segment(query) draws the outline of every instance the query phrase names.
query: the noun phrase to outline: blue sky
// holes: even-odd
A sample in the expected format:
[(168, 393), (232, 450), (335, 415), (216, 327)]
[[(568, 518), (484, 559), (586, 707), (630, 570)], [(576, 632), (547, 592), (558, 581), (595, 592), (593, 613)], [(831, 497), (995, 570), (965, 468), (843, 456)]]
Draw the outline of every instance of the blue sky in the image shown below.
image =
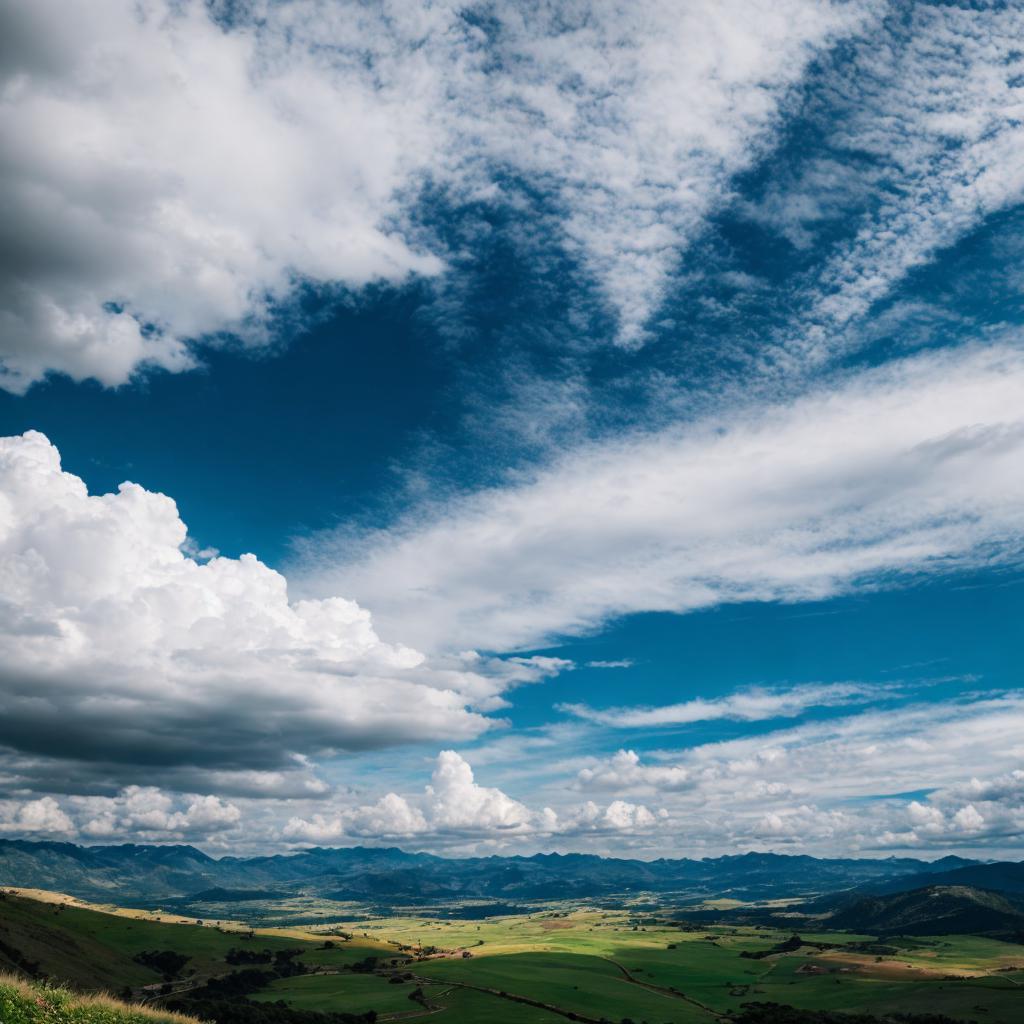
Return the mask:
[(0, 677), (0, 833), (84, 841), (192, 841), (214, 851), (380, 842), (451, 853), (584, 849), (649, 857), (774, 849), (822, 854), (1018, 855), (1024, 831), (1024, 717), (1019, 630), (1024, 593), (1024, 349), (1021, 342), (1024, 61), (1013, 43), (1024, 23), (1014, 8), (846, 2), (635, 4), (366, 8), (341, 1), (179, 5), (104, 0), (88, 13), (0, 4), (0, 27), (21, 45), (0, 58), (2, 121), (18, 158), (1, 171), (0, 288), (0, 599), (5, 610)]

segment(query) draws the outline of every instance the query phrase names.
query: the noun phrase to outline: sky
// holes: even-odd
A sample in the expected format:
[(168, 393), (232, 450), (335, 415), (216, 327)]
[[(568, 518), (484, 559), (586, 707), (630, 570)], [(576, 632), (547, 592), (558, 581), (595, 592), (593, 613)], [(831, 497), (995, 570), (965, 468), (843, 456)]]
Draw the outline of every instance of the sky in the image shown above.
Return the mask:
[(88, 843), (192, 843), (213, 854), (279, 852), (314, 845), (388, 845), (452, 856), (581, 851), (649, 859), (770, 850), (819, 856), (1021, 857), (1024, 838), (1024, 62), (1024, 14), (1017, 4), (788, 0), (363, 4), (347, 0), (0, 0), (0, 836)]

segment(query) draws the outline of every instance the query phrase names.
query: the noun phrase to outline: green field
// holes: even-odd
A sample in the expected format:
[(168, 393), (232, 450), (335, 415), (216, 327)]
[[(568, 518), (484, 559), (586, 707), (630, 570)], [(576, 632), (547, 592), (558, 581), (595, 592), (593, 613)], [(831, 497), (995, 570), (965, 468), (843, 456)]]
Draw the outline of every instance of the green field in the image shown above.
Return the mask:
[(1024, 1020), (1024, 946), (989, 938), (958, 936), (886, 940), (896, 953), (883, 955), (861, 945), (873, 937), (838, 933), (804, 934), (801, 947), (772, 952), (790, 933), (757, 926), (680, 927), (666, 918), (632, 916), (629, 911), (550, 905), (534, 913), (475, 922), (396, 917), (310, 928), (256, 930), (159, 921), (9, 896), (0, 901), (0, 968), (10, 970), (12, 955), (82, 989), (132, 990), (134, 996), (159, 1004), (161, 976), (132, 959), (142, 951), (173, 950), (190, 958), (165, 998), (182, 996), (242, 967), (226, 962), (230, 950), (267, 954), (261, 967), (278, 950), (296, 951), (303, 974), (275, 979), (271, 972), (249, 998), (263, 1005), (281, 1003), (296, 1010), (361, 1014), (374, 1010), (381, 1020), (431, 1021), (435, 1024), (551, 1024), (573, 1015), (580, 1021), (629, 1020), (651, 1024), (711, 1024), (753, 1002), (773, 1002), (805, 1009), (855, 1011), (877, 1014), (934, 1012), (958, 1019), (1011, 1024)]
[[(279, 931), (258, 933), (250, 940), (244, 930), (221, 930), (216, 927), (167, 922), (114, 914), (53, 902), (46, 903), (15, 896), (0, 898), (0, 940), (47, 975), (87, 990), (120, 991), (126, 987), (135, 989), (161, 981), (160, 975), (132, 959), (143, 951), (174, 950), (191, 958), (182, 973), (184, 977), (206, 977), (221, 974), (231, 969), (224, 960), (230, 949), (275, 950), (303, 949), (302, 959), (312, 965), (341, 966), (383, 951), (374, 942), (337, 942), (335, 949), (323, 950), (324, 937), (302, 932)], [(11, 970), (16, 964), (0, 952), (0, 970)]]
[(350, 973), (335, 974), (318, 974), (281, 979), (251, 998), (261, 1002), (274, 1002), (281, 1000), (297, 1008), (321, 1011), (335, 1010), (353, 1013), (362, 1013), (375, 1009), (378, 1013), (409, 1012), (417, 1009), (417, 1004), (409, 999), (410, 993), (418, 987), (413, 983), (391, 984), (388, 979), (376, 974), (365, 975)]

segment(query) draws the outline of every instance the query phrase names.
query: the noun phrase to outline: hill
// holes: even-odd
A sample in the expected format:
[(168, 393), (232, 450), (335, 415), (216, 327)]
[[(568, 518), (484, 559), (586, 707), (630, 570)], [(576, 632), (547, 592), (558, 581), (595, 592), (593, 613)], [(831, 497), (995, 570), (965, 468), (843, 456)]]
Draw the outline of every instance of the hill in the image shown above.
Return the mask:
[[(68, 984), (73, 989), (119, 991), (124, 999), (158, 1003), (209, 1024), (371, 1024), (372, 1020), (428, 1024), (558, 1024), (565, 1021), (648, 1020), (655, 1024), (715, 1024), (757, 1007), (748, 1024), (846, 1024), (834, 1011), (860, 1013), (863, 1024), (910, 1024), (908, 1013), (927, 1013), (914, 1024), (935, 1024), (984, 1019), (992, 1024), (1017, 1024), (1024, 973), (1024, 945), (973, 936), (866, 941), (864, 935), (822, 930), (821, 919), (799, 937), (775, 927), (723, 925), (681, 926), (668, 915), (568, 901), (513, 916), (479, 922), (397, 915), (314, 932), (301, 928), (262, 930), (155, 918), (143, 912), (73, 906), (51, 893), (46, 899), (7, 894), (0, 902), (0, 936), (10, 972)], [(35, 998), (25, 1018), (23, 1000), (0, 1008), (2, 1024), (143, 1024), (157, 1016), (123, 1017), (133, 1008), (110, 1002), (92, 1004), (66, 996), (52, 1007)], [(80, 1004), (104, 1007), (100, 1019), (79, 1014)]]
[(105, 996), (73, 994), (65, 990), (34, 985), (12, 977), (0, 975), (0, 1020), (5, 1024), (199, 1024), (194, 1018), (175, 1013), (126, 1004)]
[(388, 848), (316, 848), (287, 855), (213, 859), (194, 847), (134, 845), (83, 847), (68, 843), (0, 840), (0, 884), (60, 891), (88, 900), (157, 905), (174, 901), (181, 909), (210, 900), (210, 893), (260, 893), (262, 899), (286, 898), (298, 892), (335, 898), (410, 904), (459, 899), (483, 899), (515, 902), (532, 899), (587, 898), (643, 892), (673, 894), (683, 897), (728, 896), (746, 900), (836, 892), (866, 885), (881, 886), (898, 879), (925, 875), (932, 871), (984, 866), (954, 857), (934, 865), (913, 858), (835, 859), (755, 853), (697, 860), (684, 858), (642, 861), (577, 854), (452, 859)]
[[(148, 918), (138, 914), (106, 912), (97, 909), (6, 894), (0, 898), (0, 973), (27, 976), (38, 981), (54, 979), (80, 990), (101, 990), (123, 993), (127, 988), (137, 993), (168, 980), (207, 978), (229, 969), (231, 951), (248, 940), (245, 929), (220, 928)], [(272, 954), (296, 949), (296, 937), (261, 936), (260, 951)], [(345, 957), (357, 959), (378, 950), (347, 942)], [(298, 945), (314, 947), (311, 937)]]
[(1024, 912), (1000, 894), (964, 886), (931, 885), (917, 890), (892, 895), (868, 896), (856, 900), (827, 919), (828, 928), (883, 936), (888, 935), (991, 934), (1024, 932)]
[[(872, 886), (872, 891), (881, 893), (907, 891), (929, 885), (965, 886), (1007, 893), (1024, 894), (1024, 862), (1000, 862), (991, 864), (966, 864), (924, 874), (905, 875)], [(943, 862), (935, 862), (935, 866), (940, 866)]]

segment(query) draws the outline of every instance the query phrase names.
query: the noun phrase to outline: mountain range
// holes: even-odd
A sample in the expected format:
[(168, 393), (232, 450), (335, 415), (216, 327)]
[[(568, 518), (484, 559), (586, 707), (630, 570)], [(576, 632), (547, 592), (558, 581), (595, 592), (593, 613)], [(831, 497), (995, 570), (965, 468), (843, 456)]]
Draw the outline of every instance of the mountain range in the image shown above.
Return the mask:
[(983, 885), (977, 880), (955, 881), (959, 873), (966, 871), (1024, 886), (1024, 865), (982, 863), (952, 856), (931, 863), (911, 858), (865, 858), (831, 859), (768, 853), (750, 853), (702, 859), (631, 860), (584, 854), (516, 856), (455, 859), (391, 848), (314, 848), (286, 855), (214, 858), (193, 847), (148, 845), (80, 846), (68, 843), (0, 840), (0, 884), (61, 891), (87, 900), (163, 902), (209, 899), (208, 890), (219, 890), (219, 899), (276, 899), (298, 894), (390, 904), (423, 904), (455, 900), (528, 900), (607, 897), (645, 892), (694, 899), (725, 896), (748, 900), (785, 897), (809, 897), (852, 890), (895, 891), (933, 883)]

